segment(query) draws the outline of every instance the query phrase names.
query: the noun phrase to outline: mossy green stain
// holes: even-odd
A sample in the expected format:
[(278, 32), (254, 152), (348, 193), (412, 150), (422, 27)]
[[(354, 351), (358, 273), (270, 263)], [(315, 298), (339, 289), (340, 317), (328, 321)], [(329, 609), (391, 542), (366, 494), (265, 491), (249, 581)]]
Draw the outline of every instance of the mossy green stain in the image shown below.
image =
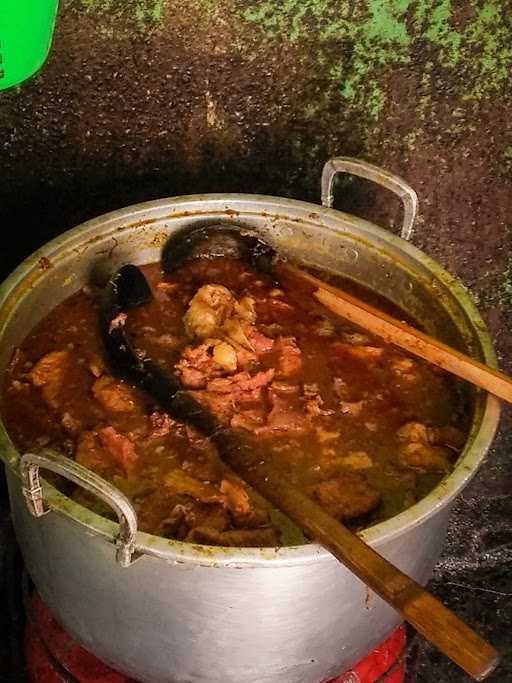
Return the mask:
[[(419, 48), (418, 40), (425, 41), (434, 47), (434, 63), (457, 76), (456, 95), (460, 101), (479, 101), (490, 96), (507, 82), (512, 66), (512, 43), (504, 5), (498, 0), (467, 0), (466, 7), (471, 13), (463, 27), (456, 27), (457, 20), (452, 13), (461, 6), (449, 0), (369, 0), (353, 4), (344, 0), (336, 3), (331, 0), (285, 0), (279, 4), (266, 0), (261, 0), (242, 13), (246, 21), (257, 24), (270, 41), (287, 40), (295, 44), (310, 42), (314, 37), (318, 55), (322, 55), (336, 42), (349, 48), (327, 71), (341, 98), (362, 115), (374, 120), (378, 118), (385, 106), (387, 94), (383, 80), (390, 70), (408, 65)], [(420, 107), (424, 112), (431, 98), (422, 93)], [(431, 81), (429, 87), (436, 87)]]
[(159, 22), (162, 18), (165, 0), (133, 0), (124, 4), (119, 3), (118, 0), (81, 0), (81, 4), (89, 11), (94, 12), (100, 12), (103, 14), (113, 14), (127, 16), (135, 21), (141, 27)]
[(452, 9), (452, 5), (451, 0), (443, 0), (433, 7), (431, 2), (419, 2), (416, 11), (416, 18), (421, 18), (427, 24), (427, 28), (423, 31), (422, 35), (432, 43), (440, 48), (439, 53), (439, 63), (444, 66), (455, 66), (458, 62), (460, 58), (460, 50), (461, 36), (457, 31), (452, 29), (450, 25), (450, 20)]

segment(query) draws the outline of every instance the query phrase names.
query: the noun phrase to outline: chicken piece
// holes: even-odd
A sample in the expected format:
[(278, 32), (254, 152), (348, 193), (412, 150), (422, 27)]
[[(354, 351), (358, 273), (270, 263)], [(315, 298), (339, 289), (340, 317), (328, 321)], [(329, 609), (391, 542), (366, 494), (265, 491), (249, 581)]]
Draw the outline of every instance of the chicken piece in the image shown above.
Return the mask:
[(184, 386), (188, 388), (197, 389), (204, 388), (209, 380), (222, 374), (222, 368), (215, 361), (211, 352), (212, 347), (211, 344), (201, 344), (195, 347), (189, 346), (183, 350), (181, 359), (176, 363), (175, 368)]
[(411, 358), (404, 356), (397, 356), (390, 361), (390, 368), (397, 378), (412, 382), (419, 380), (420, 376), (417, 367), (417, 362)]
[(246, 349), (240, 346), (235, 349), (237, 358), (237, 367), (242, 370), (252, 369), (257, 363), (258, 359), (257, 355), (254, 351)]
[(323, 337), (333, 337), (336, 331), (334, 325), (330, 319), (322, 317), (313, 325), (313, 330), (316, 336)]
[(317, 395), (306, 401), (305, 406), (307, 414), (313, 417), (328, 416), (333, 415), (335, 411), (331, 409), (324, 409), (321, 407), (324, 403), (322, 397), (319, 395)]
[(230, 479), (223, 479), (220, 488), (221, 492), (225, 497), (225, 506), (236, 515), (246, 515), (250, 513), (251, 509), (250, 499), (245, 489), (240, 482)]
[(260, 332), (254, 327), (250, 326), (248, 329), (246, 335), (249, 342), (252, 348), (256, 354), (263, 354), (267, 353), (272, 350), (274, 344), (274, 340), (266, 336)]
[(414, 442), (401, 444), (398, 454), (398, 460), (401, 465), (406, 467), (425, 472), (436, 472), (445, 473), (451, 471), (450, 450), (446, 448), (438, 446), (432, 446), (424, 443)]
[(160, 413), (156, 411), (150, 414), (149, 418), (152, 430), (149, 436), (150, 439), (162, 438), (163, 437), (170, 433), (171, 429), (175, 426), (175, 422), (171, 419), (167, 413)]
[(53, 351), (47, 354), (40, 359), (28, 374), (28, 377), (34, 386), (41, 388), (43, 398), (51, 407), (56, 408), (59, 406), (59, 399), (66, 379), (66, 375), (70, 369), (73, 361), (72, 353), (66, 349), (61, 351)]
[(80, 434), (77, 445), (75, 456), (76, 462), (87, 468), (92, 470), (99, 474), (102, 474), (111, 467), (111, 461), (101, 444), (95, 432), (91, 431), (85, 431)]
[(186, 542), (227, 547), (273, 547), (279, 545), (279, 537), (277, 532), (273, 527), (258, 529), (236, 530), (219, 532), (209, 527), (195, 527), (186, 538)]
[(61, 424), (64, 429), (71, 434), (78, 434), (82, 428), (82, 424), (80, 420), (75, 418), (68, 412), (64, 412), (61, 420)]
[(140, 402), (133, 389), (121, 380), (117, 380), (111, 376), (104, 375), (95, 381), (92, 387), (92, 392), (95, 398), (106, 411), (113, 413), (128, 413), (140, 409)]
[(187, 501), (189, 502), (175, 504), (169, 516), (163, 519), (160, 523), (156, 531), (160, 536), (177, 538), (179, 540), (184, 540), (194, 527), (199, 527), (206, 526), (218, 532), (224, 531), (229, 525), (229, 516), (223, 506), (214, 504), (202, 504), (195, 501)]
[(447, 427), (430, 428), (429, 435), (430, 442), (435, 445), (441, 445), (446, 446), (455, 450), (460, 450), (466, 444), (466, 435), (460, 430), (452, 426), (445, 426)]
[(350, 391), (348, 386), (345, 380), (340, 377), (334, 377), (333, 382), (333, 389), (336, 396), (342, 400), (348, 400), (350, 397)]
[(219, 393), (211, 391), (191, 391), (190, 394), (202, 405), (206, 408), (218, 418), (218, 420), (224, 424), (228, 424), (235, 413), (235, 408), (233, 395), (230, 393)]
[(274, 376), (274, 368), (265, 371), (261, 371), (252, 376), (247, 373), (239, 373), (231, 377), (215, 379), (209, 382), (207, 386), (208, 391), (223, 393), (236, 393), (250, 392), (254, 390), (260, 389), (270, 383)]
[(310, 494), (327, 512), (337, 519), (345, 521), (354, 519), (370, 512), (376, 508), (380, 502), (381, 498), (380, 492), (359, 474), (346, 472), (334, 478), (311, 487)]
[(236, 371), (238, 363), (237, 353), (233, 347), (226, 342), (220, 341), (213, 346), (213, 358), (214, 362), (228, 372), (232, 372)]
[(400, 441), (428, 444), (436, 446), (446, 446), (454, 450), (459, 450), (464, 446), (466, 439), (465, 434), (453, 426), (439, 427), (430, 427), (418, 422), (408, 422), (401, 427), (397, 432), (397, 436)]
[(184, 317), (185, 328), (188, 336), (193, 337), (205, 338), (216, 336), (215, 332), (221, 328), (233, 312), (236, 301), (229, 289), (221, 285), (208, 284), (200, 287), (190, 302), (189, 307)]
[(241, 529), (259, 529), (269, 527), (271, 523), (269, 512), (261, 507), (252, 507), (248, 513), (244, 514), (231, 513), (232, 522), (235, 527)]
[(363, 451), (351, 451), (339, 461), (342, 466), (352, 470), (360, 470), (369, 469), (373, 467), (373, 461), (367, 453)]
[(103, 447), (111, 457), (115, 463), (121, 466), (125, 472), (129, 474), (133, 469), (137, 462), (138, 458), (134, 445), (129, 438), (119, 433), (111, 426), (98, 430), (98, 436)]
[(343, 357), (349, 357), (356, 360), (368, 363), (373, 363), (381, 359), (385, 351), (382, 347), (346, 344), (340, 342), (336, 342), (331, 345), (331, 350), (336, 356)]
[(230, 426), (234, 429), (243, 429), (250, 432), (254, 432), (265, 423), (266, 414), (264, 410), (256, 408), (254, 409), (247, 410), (234, 414), (230, 422)]
[(280, 337), (275, 343), (274, 348), (279, 354), (277, 365), (277, 376), (280, 378), (288, 378), (297, 374), (302, 369), (302, 353), (295, 340), (293, 337)]
[(237, 316), (242, 320), (252, 325), (256, 322), (255, 300), (249, 296), (244, 296), (239, 302), (235, 301), (234, 308)]
[(119, 313), (116, 317), (112, 319), (109, 326), (109, 331), (108, 329), (109, 334), (115, 329), (117, 329), (125, 326), (127, 318), (127, 314), (123, 313)]
[(340, 412), (345, 415), (348, 415), (352, 417), (356, 417), (360, 415), (365, 405), (365, 401), (361, 400), (360, 401), (354, 402), (341, 401), (339, 405), (340, 405)]
[(179, 469), (175, 469), (165, 474), (163, 478), (163, 485), (171, 492), (175, 494), (188, 496), (197, 500), (203, 503), (224, 503), (226, 499), (213, 485), (204, 483), (186, 473)]
[(429, 444), (429, 432), (427, 426), (418, 422), (408, 422), (398, 429), (397, 436), (400, 441)]
[(105, 366), (101, 357), (96, 354), (91, 354), (89, 359), (88, 368), (93, 376), (98, 379), (105, 371)]
[(312, 430), (312, 424), (310, 418), (301, 408), (296, 397), (292, 395), (288, 396), (282, 396), (271, 388), (268, 393), (272, 408), (269, 414), (265, 425), (256, 429), (254, 434), (264, 437), (281, 436), (285, 434), (291, 436), (296, 436), (304, 434)]

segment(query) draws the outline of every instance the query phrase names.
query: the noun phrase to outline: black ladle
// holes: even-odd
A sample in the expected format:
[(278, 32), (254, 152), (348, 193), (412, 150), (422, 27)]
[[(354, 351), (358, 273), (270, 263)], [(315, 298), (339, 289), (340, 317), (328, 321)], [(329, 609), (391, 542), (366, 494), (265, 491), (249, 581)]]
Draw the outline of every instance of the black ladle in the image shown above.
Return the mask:
[(244, 261), (253, 268), (268, 275), (272, 273), (275, 250), (249, 229), (238, 228), (215, 224), (204, 226), (192, 226), (176, 232), (169, 237), (162, 251), (161, 264), (164, 272), (169, 273), (179, 269), (188, 261), (200, 258), (229, 257)]
[[(151, 295), (149, 287), (141, 271), (132, 264), (120, 269), (109, 281), (105, 289), (101, 307), (100, 324), (102, 337), (113, 374), (145, 390), (172, 416), (190, 424), (210, 438), (215, 445), (223, 461), (265, 498), (285, 514), (311, 538), (316, 540), (393, 607), (419, 632), (477, 680), (484, 680), (495, 668), (499, 660), (497, 652), (441, 603), (418, 584), (390, 563), (300, 491), (257, 452), (257, 446), (246, 442), (237, 431), (223, 427), (215, 417), (182, 388), (177, 377), (166, 373), (147, 357), (138, 355), (131, 345), (122, 324), (116, 324), (120, 315), (148, 301)], [(163, 251), (171, 268), (172, 260), (172, 248), (167, 245)]]

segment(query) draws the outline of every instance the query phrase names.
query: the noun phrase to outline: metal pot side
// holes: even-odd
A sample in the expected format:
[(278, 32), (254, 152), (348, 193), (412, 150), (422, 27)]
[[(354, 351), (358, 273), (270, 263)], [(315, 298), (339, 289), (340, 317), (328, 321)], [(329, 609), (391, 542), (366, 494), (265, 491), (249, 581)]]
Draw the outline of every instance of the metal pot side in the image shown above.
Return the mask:
[[(26, 509), (18, 471), (19, 455), (0, 425), (0, 454), (6, 466), (15, 529), (25, 562), (41, 596), (64, 627), (90, 651), (118, 670), (148, 683), (215, 683), (242, 680), (252, 683), (315, 683), (342, 672), (384, 638), (400, 620), (398, 615), (317, 544), (289, 548), (225, 549), (179, 543), (138, 532), (136, 542), (137, 560), (126, 569), (115, 562), (117, 525), (86, 510), (43, 481), (44, 500), (50, 512), (37, 520)], [(92, 278), (99, 279), (125, 262), (144, 263), (157, 260), (164, 241), (171, 232), (189, 224), (221, 222), (252, 227), (280, 251), (315, 267), (345, 275), (374, 289), (412, 314), (430, 333), (493, 366), (495, 359), (487, 331), (463, 286), (427, 256), (407, 242), (357, 217), (308, 203), (258, 195), (202, 195), (159, 200), (122, 209), (90, 221), (56, 238), (25, 261), (0, 287), (0, 368), (5, 368), (15, 347), (49, 310)], [(468, 443), (454, 470), (428, 496), (402, 514), (364, 531), (362, 536), (383, 555), (422, 584), (427, 581), (442, 549), (451, 502), (475, 473), (493, 439), (499, 417), (499, 403), (493, 396), (474, 390), (474, 419)]]

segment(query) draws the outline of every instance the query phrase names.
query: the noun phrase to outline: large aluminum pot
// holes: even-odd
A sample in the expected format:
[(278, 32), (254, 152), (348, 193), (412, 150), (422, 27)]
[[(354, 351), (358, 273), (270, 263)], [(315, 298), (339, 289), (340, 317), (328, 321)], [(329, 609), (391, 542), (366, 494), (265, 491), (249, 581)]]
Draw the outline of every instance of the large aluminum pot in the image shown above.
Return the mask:
[[(1, 427), (1, 456), (6, 466), (15, 529), (27, 567), (39, 593), (62, 625), (92, 653), (122, 672), (147, 683), (174, 682), (315, 683), (342, 672), (382, 640), (400, 621), (398, 615), (317, 544), (275, 549), (222, 549), (176, 542), (138, 532), (133, 507), (112, 487), (93, 476), (84, 477), (83, 467), (29, 454), (22, 459)], [(332, 201), (332, 182), (336, 171), (348, 171), (376, 180), (401, 196), (404, 202), (404, 238), (410, 233), (415, 211), (415, 193), (400, 179), (362, 162), (342, 158), (329, 162), (324, 169), (322, 193), (324, 206), (275, 197), (251, 195), (208, 195), (171, 198), (132, 206), (89, 221), (50, 242), (23, 263), (2, 286), (0, 293), (0, 368), (5, 368), (13, 350), (30, 330), (52, 307), (89, 281), (92, 272), (109, 271), (128, 261), (140, 264), (156, 260), (169, 233), (190, 224), (223, 223), (250, 226), (282, 252), (329, 271), (341, 273), (376, 290), (420, 320), (428, 332), (493, 366), (495, 359), (485, 327), (463, 286), (410, 243), (364, 220), (328, 208)], [(453, 473), (444, 479), (432, 493), (404, 513), (366, 530), (361, 536), (381, 554), (418, 581), (425, 584), (441, 551), (451, 503), (476, 471), (493, 439), (499, 416), (497, 399), (475, 390), (471, 435)], [(38, 476), (40, 467), (54, 468), (111, 502), (122, 524), (113, 523), (76, 504)]]

